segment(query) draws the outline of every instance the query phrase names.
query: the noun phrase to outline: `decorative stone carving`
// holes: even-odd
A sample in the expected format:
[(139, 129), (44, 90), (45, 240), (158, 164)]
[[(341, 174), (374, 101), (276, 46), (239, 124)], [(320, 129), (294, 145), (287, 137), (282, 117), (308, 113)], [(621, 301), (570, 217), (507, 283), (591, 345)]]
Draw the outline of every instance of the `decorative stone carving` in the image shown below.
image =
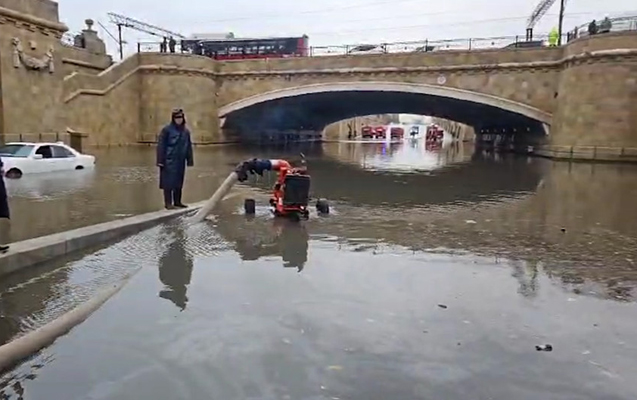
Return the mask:
[[(12, 40), (13, 50), (13, 64), (15, 68), (19, 68), (22, 64), (27, 70), (38, 71), (48, 70), (50, 74), (55, 71), (53, 54), (54, 52), (53, 46), (50, 46), (43, 57), (38, 58), (25, 53), (21, 42), (19, 38), (14, 37)], [(31, 40), (30, 45), (31, 49), (35, 50), (37, 46), (35, 42)]]

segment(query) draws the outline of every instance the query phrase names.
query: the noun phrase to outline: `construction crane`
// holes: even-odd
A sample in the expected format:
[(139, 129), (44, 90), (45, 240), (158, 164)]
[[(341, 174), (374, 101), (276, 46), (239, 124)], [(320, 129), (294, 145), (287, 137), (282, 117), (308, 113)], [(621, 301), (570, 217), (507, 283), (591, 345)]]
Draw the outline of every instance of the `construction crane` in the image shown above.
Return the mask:
[[(554, 4), (556, 0), (541, 0), (532, 13), (527, 22), (526, 37), (526, 41), (531, 41), (533, 34), (533, 28), (546, 13)], [(558, 45), (561, 45), (562, 29), (565, 5), (567, 0), (560, 0), (560, 6), (558, 28)]]
[(111, 12), (108, 15), (111, 23), (116, 25), (118, 29), (118, 42), (120, 59), (123, 59), (123, 47), (122, 28), (128, 28), (155, 36), (162, 37), (171, 37), (185, 39), (185, 36), (178, 33), (167, 30), (135, 19)]

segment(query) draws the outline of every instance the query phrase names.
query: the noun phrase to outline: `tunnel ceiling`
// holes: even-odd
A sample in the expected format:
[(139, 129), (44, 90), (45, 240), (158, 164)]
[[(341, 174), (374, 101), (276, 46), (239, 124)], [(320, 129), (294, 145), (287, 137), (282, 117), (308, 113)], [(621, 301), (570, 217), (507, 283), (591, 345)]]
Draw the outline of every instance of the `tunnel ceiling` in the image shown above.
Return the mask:
[(426, 115), (448, 119), (472, 126), (503, 126), (537, 127), (539, 122), (522, 115), (491, 106), (468, 101), (422, 94), (385, 91), (341, 91), (309, 94), (282, 98), (261, 103), (227, 114), (225, 127), (242, 129), (312, 129), (320, 130), (330, 123), (354, 117), (375, 114), (400, 113)]

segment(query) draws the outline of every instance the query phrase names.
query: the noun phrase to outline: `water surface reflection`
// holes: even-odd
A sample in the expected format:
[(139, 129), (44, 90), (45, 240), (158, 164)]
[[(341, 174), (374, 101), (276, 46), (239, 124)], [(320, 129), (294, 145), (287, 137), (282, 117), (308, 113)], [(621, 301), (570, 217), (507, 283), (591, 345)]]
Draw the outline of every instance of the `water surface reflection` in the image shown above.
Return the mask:
[[(105, 398), (281, 398), (355, 398), (464, 399), (468, 398), (519, 399), (630, 399), (637, 386), (628, 378), (636, 373), (637, 342), (633, 339), (637, 311), (620, 303), (570, 294), (554, 283), (541, 263), (437, 252), (414, 251), (394, 244), (331, 237), (316, 232), (317, 226), (307, 224), (309, 256), (301, 272), (285, 267), (286, 252), (293, 249), (295, 257), (304, 255), (303, 238), (279, 234), (277, 227), (296, 235), (300, 231), (288, 224), (273, 228), (271, 220), (262, 215), (243, 223), (232, 215), (236, 208), (229, 204), (216, 221), (196, 227), (179, 226), (180, 222), (170, 224), (170, 236), (183, 235), (183, 244), (142, 270), (118, 296), (109, 302), (90, 319), (33, 360), (4, 377), (4, 393), (13, 399), (17, 383), (27, 399)], [(279, 250), (264, 252), (260, 258), (241, 261), (243, 255), (225, 251), (217, 232), (222, 228), (229, 237), (235, 228), (249, 230), (266, 244), (268, 235), (281, 239)], [(178, 307), (156, 297), (158, 267), (162, 286), (178, 288)], [(170, 256), (178, 278), (171, 282), (161, 276)], [(203, 235), (221, 246), (202, 251), (197, 244)], [(185, 304), (185, 269), (196, 272), (188, 287), (188, 308)], [(552, 343), (553, 353), (537, 353), (535, 344)], [(125, 255), (112, 254), (104, 260), (116, 261)], [(61, 384), (70, 376), (77, 380), (75, 385)], [(156, 247), (165, 246), (165, 236), (157, 240)], [(44, 367), (33, 371), (31, 362)]]
[[(637, 167), (625, 165), (556, 163), (546, 160), (506, 157), (499, 159), (479, 155), (449, 159), (451, 163), (416, 174), (392, 167), (390, 160), (369, 170), (360, 159), (361, 147), (325, 146), (321, 155), (309, 155), (314, 195), (330, 199), (334, 212), (327, 218), (313, 217), (302, 225), (273, 220), (264, 207), (272, 177), (259, 178), (240, 190), (257, 198), (261, 206), (253, 219), (240, 215), (242, 196), (233, 197), (220, 206), (213, 221), (190, 227), (178, 221), (151, 230), (56, 270), (54, 285), (45, 277), (3, 285), (0, 304), (11, 318), (2, 328), (5, 339), (19, 333), (32, 313), (39, 316), (34, 325), (55, 316), (71, 303), (81, 282), (108, 282), (142, 265), (141, 271), (120, 294), (84, 324), (33, 360), (5, 376), (0, 391), (16, 399), (18, 388), (30, 399), (105, 398), (259, 398), (470, 399), (633, 399), (637, 388), (630, 377), (637, 374), (636, 310), (634, 302), (637, 279), (637, 212), (631, 203), (637, 194)], [(218, 157), (225, 171), (245, 153)], [(535, 344), (552, 343), (554, 352), (535, 352)], [(287, 153), (273, 151), (266, 156), (279, 157)], [(72, 376), (76, 385), (62, 385)], [(135, 176), (130, 166), (124, 176)]]
[(172, 235), (165, 251), (159, 259), (159, 279), (166, 287), (159, 292), (159, 297), (169, 300), (182, 311), (185, 310), (188, 301), (187, 294), (187, 287), (190, 283), (192, 275), (193, 265), (193, 260), (190, 254), (186, 252), (185, 247), (186, 237), (183, 228), (179, 225), (167, 225), (163, 227), (166, 235)]

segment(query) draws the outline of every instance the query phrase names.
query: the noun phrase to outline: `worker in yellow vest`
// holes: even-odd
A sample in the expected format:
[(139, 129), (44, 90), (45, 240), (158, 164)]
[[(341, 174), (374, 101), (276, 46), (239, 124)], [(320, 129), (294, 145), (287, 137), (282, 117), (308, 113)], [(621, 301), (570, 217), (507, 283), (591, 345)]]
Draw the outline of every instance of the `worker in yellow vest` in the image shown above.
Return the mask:
[(557, 28), (555, 27), (553, 27), (549, 34), (548, 43), (549, 41), (549, 46), (554, 47), (558, 45), (559, 34)]

